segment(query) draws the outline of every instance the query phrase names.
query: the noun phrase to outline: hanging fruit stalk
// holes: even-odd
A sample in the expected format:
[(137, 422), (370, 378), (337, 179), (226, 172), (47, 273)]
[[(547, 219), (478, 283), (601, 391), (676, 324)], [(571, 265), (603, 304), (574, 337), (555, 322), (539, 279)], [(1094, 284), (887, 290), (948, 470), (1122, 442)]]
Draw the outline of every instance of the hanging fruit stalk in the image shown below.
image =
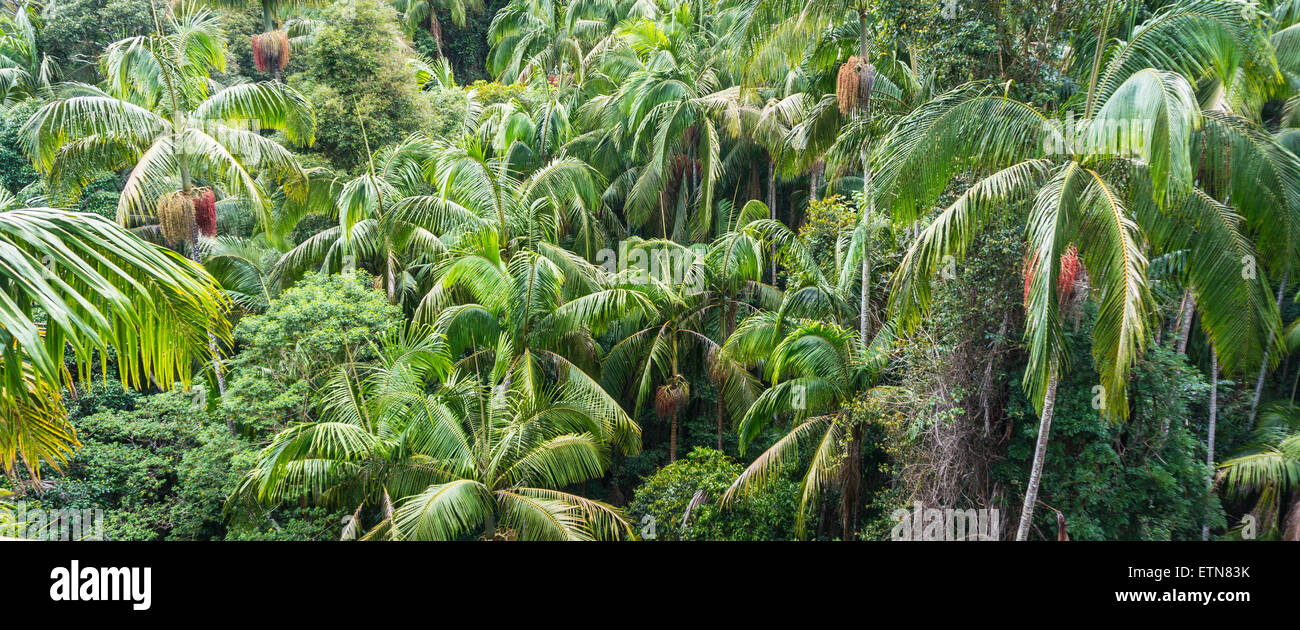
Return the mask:
[(161, 232), (164, 240), (169, 248), (176, 249), (194, 240), (196, 232), (195, 207), (194, 198), (188, 193), (181, 191), (174, 191), (164, 195), (159, 199), (157, 213)]
[[(1058, 304), (1065, 304), (1073, 294), (1075, 281), (1082, 268), (1075, 245), (1071, 244), (1061, 256), (1060, 267), (1058, 278)], [(1023, 298), (1027, 306), (1030, 290), (1033, 280), (1035, 266), (1026, 259), (1024, 274), (1024, 285)]]
[(836, 96), (841, 114), (848, 115), (859, 109), (866, 110), (869, 106), (871, 92), (873, 87), (876, 73), (874, 66), (866, 61), (865, 57), (857, 56), (852, 56), (840, 67), (837, 76)]
[(287, 33), (282, 30), (274, 30), (263, 33), (251, 35), (251, 44), (255, 66), (258, 72), (264, 74), (273, 73), (277, 74), (287, 66), (290, 54), (289, 44)]
[(217, 224), (215, 204), (215, 195), (210, 187), (203, 187), (193, 190), (194, 215), (196, 226), (199, 233), (206, 237), (215, 237), (217, 233)]

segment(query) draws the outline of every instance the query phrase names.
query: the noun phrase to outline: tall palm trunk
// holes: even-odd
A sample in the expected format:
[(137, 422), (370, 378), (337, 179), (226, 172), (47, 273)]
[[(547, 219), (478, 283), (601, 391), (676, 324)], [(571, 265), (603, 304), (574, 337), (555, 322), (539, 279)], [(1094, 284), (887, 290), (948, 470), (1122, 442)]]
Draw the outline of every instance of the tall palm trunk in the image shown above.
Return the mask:
[(869, 316), (869, 300), (871, 268), (868, 253), (864, 246), (861, 274), (860, 319), (859, 325), (861, 342), (865, 345), (870, 342), (870, 333), (868, 320)]
[[(1270, 332), (1266, 351), (1263, 357), (1257, 379), (1252, 400), (1249, 416), (1249, 426), (1253, 428), (1256, 420), (1258, 408), (1261, 398), (1265, 379), (1267, 374), (1268, 362), (1268, 357), (1267, 348), (1272, 345), (1274, 335)], [(1281, 308), (1290, 270), (1283, 272), (1276, 297), (1276, 301), (1279, 311)]]
[[(212, 356), (211, 362), (218, 388), (218, 393), (224, 396), (226, 389), (226, 381), (223, 367), (220, 360), (219, 346), (215, 334), (209, 329), (207, 333), (209, 350)], [(201, 257), (199, 253), (197, 236), (195, 237), (190, 248), (191, 253), (190, 258), (197, 264), (202, 264)], [(227, 423), (232, 435), (237, 435), (237, 430), (233, 418), (229, 418)]]
[[(867, 237), (862, 249), (862, 259), (859, 333), (863, 344), (869, 343), (869, 304), (871, 271), (870, 266), (870, 224), (875, 206), (869, 197), (871, 182), (871, 174), (868, 159), (870, 141), (869, 136), (860, 149), (860, 159), (862, 168), (863, 190), (863, 199), (866, 204), (864, 211), (864, 224), (868, 225)], [(869, 65), (870, 46), (868, 35), (868, 17), (865, 7), (859, 7), (859, 56)], [(854, 116), (862, 116), (866, 115), (860, 105)]]
[(855, 423), (849, 434), (849, 442), (847, 446), (841, 476), (841, 503), (840, 510), (842, 534), (842, 540), (848, 541), (856, 539), (862, 469), (861, 471), (861, 426)]
[[(776, 190), (775, 167), (774, 162), (769, 154), (767, 169), (768, 182), (767, 197), (767, 203), (769, 210), (769, 218), (774, 221), (776, 220)], [(776, 286), (776, 257), (774, 248), (770, 268), (772, 286)]]
[(386, 267), (385, 271), (387, 290), (387, 299), (390, 304), (396, 304), (396, 277), (394, 253), (390, 250), (386, 257)]
[(1291, 497), (1291, 504), (1287, 512), (1284, 523), (1281, 536), (1283, 541), (1300, 541), (1300, 489), (1292, 490)]
[(1178, 332), (1177, 351), (1180, 354), (1185, 354), (1188, 341), (1191, 331), (1191, 325), (1194, 317), (1196, 305), (1194, 297), (1189, 289), (1185, 290), (1180, 311), (1180, 316)]
[(722, 445), (724, 417), (724, 407), (720, 386), (717, 393), (716, 412), (716, 447), (718, 451), (722, 451)]
[(670, 426), (670, 463), (676, 462), (677, 457), (677, 448), (678, 416), (678, 411), (675, 409), (671, 415)]
[[(1212, 489), (1214, 477), (1214, 462), (1217, 421), (1217, 409), (1218, 403), (1217, 388), (1219, 372), (1217, 364), (1217, 352), (1211, 343), (1211, 386), (1209, 402), (1209, 417), (1207, 437), (1207, 448), (1206, 463), (1211, 472), (1206, 486)], [(1208, 521), (1202, 527), (1202, 540), (1209, 540), (1209, 535)]]
[(824, 162), (818, 158), (810, 169), (809, 178), (809, 201), (815, 201), (818, 199), (818, 191), (822, 174), (824, 170)]
[[(670, 421), (670, 463), (675, 462), (677, 458), (677, 447), (678, 417), (681, 407), (685, 406), (684, 400), (680, 405), (674, 400)], [(678, 357), (678, 347), (676, 333), (673, 337), (672, 359), (671, 364), (673, 375), (671, 383), (677, 384), (682, 377), (679, 372)], [(675, 397), (676, 393), (671, 394)]]
[(1055, 366), (1052, 369), (1040, 419), (1040, 425), (1035, 449), (1035, 453), (1016, 537), (1017, 542), (1027, 540), (1029, 530), (1032, 525), (1032, 516), (1037, 500), (1046, 453), (1058, 384), (1058, 378)]
[(443, 57), (442, 42), (443, 37), (441, 25), (434, 8), (430, 7), (429, 24), (429, 32), (435, 42), (437, 57)]
[[(274, 20), (269, 7), (266, 3), (266, 0), (263, 0), (263, 33), (269, 33), (274, 30)], [(278, 63), (273, 65), (272, 70), (273, 78), (275, 82), (281, 82), (281, 71)]]
[(484, 538), (487, 541), (491, 541), (495, 540), (497, 529), (496, 519), (493, 511), (489, 509), (485, 515)]
[[(716, 418), (716, 438), (717, 450), (722, 451), (723, 447), (724, 415), (725, 409), (722, 390), (725, 383), (719, 381), (716, 395), (717, 399)], [(735, 328), (736, 308), (734, 301), (729, 298), (723, 308), (725, 320), (722, 337), (724, 341), (729, 338)]]

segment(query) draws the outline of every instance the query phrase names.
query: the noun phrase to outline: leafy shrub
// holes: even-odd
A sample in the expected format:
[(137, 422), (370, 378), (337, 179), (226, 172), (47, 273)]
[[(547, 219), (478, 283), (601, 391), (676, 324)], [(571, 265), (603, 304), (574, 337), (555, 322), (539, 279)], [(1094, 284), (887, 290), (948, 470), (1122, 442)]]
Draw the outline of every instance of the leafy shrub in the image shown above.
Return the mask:
[(229, 435), (223, 426), (211, 420), (191, 393), (177, 391), (148, 396), (132, 395), (135, 405), (129, 409), (100, 406), (93, 413), (73, 420), (83, 445), (63, 474), (50, 477), (51, 487), (34, 495), (46, 509), (103, 509), (105, 535), (110, 540), (209, 539), (223, 535), (221, 501), (239, 479), (239, 474), (229, 463), (235, 453), (253, 448)]
[(234, 335), (241, 349), (231, 364), (232, 376), (222, 412), (253, 433), (293, 419), (306, 420), (312, 405), (311, 395), (320, 380), (330, 368), (350, 360), (364, 361), (375, 357), (374, 341), (402, 321), (401, 309), (388, 303), (383, 293), (374, 289), (370, 276), (360, 272), (331, 275), (308, 274), (274, 300), (264, 314), (244, 316), (235, 328)]
[(491, 81), (478, 80), (469, 85), (467, 89), (473, 91), (476, 101), (480, 103), (485, 107), (496, 104), (509, 102), (513, 100), (518, 100), (527, 105), (535, 102), (535, 98), (528, 86), (520, 83), (506, 84)]
[(37, 179), (37, 173), (20, 148), (19, 132), (26, 121), (38, 107), (38, 102), (32, 101), (21, 104), (0, 112), (0, 185), (7, 189), (12, 193), (16, 193)]
[[(782, 479), (766, 492), (738, 500), (731, 507), (723, 508), (719, 503), (722, 495), (743, 470), (742, 466), (721, 452), (709, 448), (697, 447), (683, 458), (661, 469), (649, 477), (636, 491), (628, 512), (633, 526), (641, 528), (643, 537), (649, 538), (649, 527), (652, 522), (654, 539), (664, 540), (788, 540), (794, 538), (794, 526), (798, 505), (798, 487), (794, 482)], [(683, 525), (687, 508), (698, 491), (704, 491), (705, 501), (692, 509), (688, 521)]]
[[(414, 71), (401, 47), (394, 10), (386, 4), (372, 0), (346, 0), (331, 5), (322, 12), (322, 20), (301, 60), (304, 70), (290, 77), (289, 82), (311, 100), (317, 116), (316, 149), (328, 156), (333, 164), (347, 171), (365, 162), (367, 141), (373, 151), (429, 126), (432, 108), (427, 96), (416, 90)], [(361, 119), (366, 121), (362, 137)]]

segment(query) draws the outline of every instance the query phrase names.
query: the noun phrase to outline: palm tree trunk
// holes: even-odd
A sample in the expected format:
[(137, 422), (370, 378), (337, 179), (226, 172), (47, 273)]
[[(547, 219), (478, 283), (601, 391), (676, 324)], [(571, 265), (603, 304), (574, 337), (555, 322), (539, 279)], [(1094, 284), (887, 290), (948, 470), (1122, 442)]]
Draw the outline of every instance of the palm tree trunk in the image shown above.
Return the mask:
[[(1270, 332), (1269, 338), (1260, 368), (1255, 388), (1249, 415), (1249, 426), (1253, 428), (1256, 420), (1258, 407), (1260, 402), (1265, 379), (1267, 374), (1268, 362), (1268, 357), (1267, 348), (1272, 345), (1274, 335)], [(1280, 312), (1282, 304), (1289, 273), (1289, 270), (1283, 272), (1276, 297), (1277, 306)]]
[[(226, 389), (226, 381), (223, 368), (220, 361), (219, 346), (215, 335), (210, 328), (207, 332), (209, 350), (212, 356), (211, 363), (217, 383), (219, 394), (224, 396)], [(190, 259), (197, 264), (202, 264), (201, 258), (198, 247), (197, 235), (190, 244)], [(227, 418), (227, 425), (232, 436), (237, 435), (237, 428), (233, 418)]]
[[(870, 243), (868, 226), (868, 238), (864, 244), (862, 254), (862, 264), (859, 332), (863, 344), (869, 343), (869, 329), (870, 263)], [(872, 218), (874, 207), (868, 196), (871, 183), (871, 175), (868, 161), (869, 139), (860, 149), (860, 159), (863, 171), (863, 198), (867, 206), (864, 211), (864, 223), (869, 224)], [(869, 64), (868, 14), (865, 10), (859, 9), (859, 55)], [(865, 113), (860, 109), (854, 114), (861, 117)]]
[[(859, 9), (859, 55), (865, 63), (869, 64), (870, 46), (868, 35), (868, 16), (865, 9)], [(869, 145), (865, 143), (860, 152), (863, 171), (863, 192), (865, 197), (869, 189), (871, 177), (867, 158), (869, 151)], [(855, 116), (860, 116), (864, 114), (861, 108), (855, 112)]]
[(1282, 531), (1282, 540), (1287, 541), (1300, 541), (1300, 489), (1292, 491), (1291, 498), (1291, 504), (1287, 512)]
[[(776, 197), (775, 192), (776, 186), (774, 162), (769, 155), (767, 167), (768, 181), (767, 200), (767, 204), (769, 208), (769, 219), (776, 221)], [(771, 283), (776, 286), (776, 256), (774, 250), (772, 254), (770, 274), (771, 272)]]
[(486, 541), (494, 541), (497, 529), (495, 515), (491, 510), (488, 510), (485, 517), (484, 538)]
[[(717, 394), (717, 450), (722, 451), (723, 447), (724, 409), (724, 405), (722, 389), (723, 383), (719, 383)], [(728, 298), (723, 310), (725, 314), (725, 323), (722, 337), (724, 344), (726, 339), (730, 337), (735, 328), (736, 308), (734, 300)]]
[(393, 253), (389, 251), (386, 257), (386, 268), (385, 272), (387, 288), (387, 299), (390, 304), (396, 304), (395, 269)]
[(850, 432), (841, 479), (841, 517), (842, 541), (855, 540), (857, 524), (861, 481), (861, 433), (860, 426), (855, 423)]
[[(1207, 438), (1207, 451), (1206, 460), (1207, 466), (1210, 470), (1210, 475), (1206, 486), (1212, 489), (1214, 477), (1213, 471), (1214, 467), (1215, 443), (1217, 423), (1217, 408), (1218, 404), (1217, 387), (1219, 372), (1217, 364), (1217, 354), (1215, 348), (1211, 344), (1211, 384), (1209, 404), (1209, 418)], [(1209, 540), (1209, 532), (1208, 521), (1202, 527), (1202, 540)]]
[(430, 7), (429, 26), (429, 31), (435, 42), (437, 57), (443, 57), (442, 42), (442, 31), (440, 22), (433, 7)]
[[(268, 5), (263, 3), (263, 33), (269, 33), (274, 30), (274, 20)], [(273, 78), (275, 82), (281, 82), (281, 72), (278, 64), (275, 64), (272, 69)]]
[(1186, 348), (1191, 332), (1191, 326), (1194, 316), (1196, 306), (1194, 297), (1188, 288), (1184, 293), (1182, 304), (1180, 311), (1180, 319), (1178, 333), (1177, 352), (1180, 354), (1186, 354)]
[(824, 169), (824, 164), (820, 159), (815, 161), (810, 170), (809, 179), (809, 200), (814, 201), (818, 200), (817, 193), (820, 183), (821, 174)]
[(678, 413), (675, 409), (671, 416), (670, 425), (670, 463), (676, 462), (677, 457), (677, 421)]
[(1032, 516), (1037, 500), (1046, 453), (1058, 383), (1058, 378), (1055, 367), (1053, 367), (1044, 401), (1030, 478), (1027, 488), (1016, 538), (1017, 542), (1027, 540), (1029, 530), (1032, 525)]
[(716, 416), (716, 449), (721, 452), (723, 447), (722, 442), (723, 433), (724, 407), (720, 388), (717, 393)]
[(869, 343), (870, 339), (869, 337), (870, 333), (868, 320), (869, 314), (870, 275), (871, 273), (870, 260), (865, 247), (864, 247), (862, 263), (861, 282), (860, 311), (860, 335), (861, 341), (864, 345)]

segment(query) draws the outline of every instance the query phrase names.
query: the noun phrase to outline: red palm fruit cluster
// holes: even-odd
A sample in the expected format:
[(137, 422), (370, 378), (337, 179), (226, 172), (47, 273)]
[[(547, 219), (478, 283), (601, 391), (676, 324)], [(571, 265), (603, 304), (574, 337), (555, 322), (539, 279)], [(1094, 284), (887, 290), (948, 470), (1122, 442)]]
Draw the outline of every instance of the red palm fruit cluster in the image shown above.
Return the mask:
[(277, 70), (282, 70), (286, 67), (289, 60), (289, 44), (286, 32), (282, 30), (276, 30), (251, 36), (251, 44), (255, 66), (258, 72), (265, 74)]
[(194, 190), (193, 197), (195, 221), (199, 233), (207, 237), (214, 237), (217, 233), (217, 222), (215, 204), (215, 196), (211, 188), (204, 187)]
[[(1058, 303), (1065, 303), (1072, 296), (1075, 282), (1082, 269), (1082, 265), (1079, 259), (1076, 246), (1071, 244), (1061, 256), (1060, 267), (1058, 278)], [(1028, 258), (1025, 265), (1023, 298), (1026, 305), (1028, 304), (1029, 295), (1034, 276), (1033, 271), (1034, 267), (1028, 263)]]

